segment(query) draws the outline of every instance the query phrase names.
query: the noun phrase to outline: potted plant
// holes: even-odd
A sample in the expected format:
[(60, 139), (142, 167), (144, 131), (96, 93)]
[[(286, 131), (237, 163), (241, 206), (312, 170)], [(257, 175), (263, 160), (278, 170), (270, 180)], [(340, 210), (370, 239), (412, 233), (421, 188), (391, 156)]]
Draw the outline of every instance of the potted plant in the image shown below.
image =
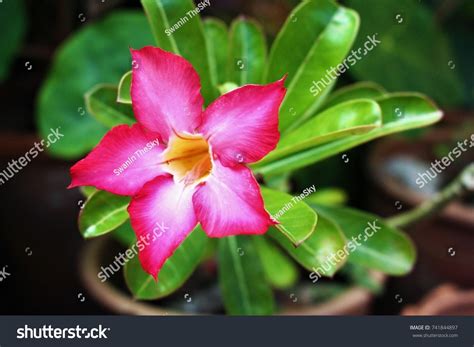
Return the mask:
[[(272, 222), (256, 235), (225, 235), (225, 227), (217, 228), (206, 218), (166, 257), (158, 272), (153, 261), (139, 253), (149, 251), (140, 236), (140, 224), (144, 217), (154, 218), (154, 212), (143, 208), (148, 196), (130, 189), (137, 180), (146, 180), (143, 172), (113, 185), (115, 194), (89, 187), (83, 189), (87, 201), (79, 216), (79, 228), (84, 238), (97, 238), (109, 234), (117, 236), (129, 247), (125, 250), (115, 249), (106, 264), (105, 254), (114, 247), (111, 239), (101, 240), (86, 251), (82, 265), (85, 280), (101, 299), (121, 313), (168, 313), (185, 312), (172, 293), (186, 303), (207, 302), (191, 312), (240, 314), (307, 313), (361, 313), (336, 296), (330, 295), (322, 300), (334, 306), (309, 307), (326, 287), (324, 278), (337, 277), (348, 283), (358, 282), (377, 289), (381, 281), (379, 274), (371, 277), (369, 269), (390, 275), (404, 275), (412, 269), (416, 251), (407, 235), (378, 216), (335, 204), (331, 196), (313, 186), (290, 194), (282, 188), (292, 172), (380, 137), (433, 124), (441, 119), (441, 111), (426, 97), (417, 93), (389, 93), (374, 83), (359, 83), (332, 92), (337, 77), (360, 60), (351, 50), (359, 25), (358, 13), (328, 0), (304, 1), (293, 10), (267, 53), (265, 36), (256, 21), (241, 17), (232, 22), (229, 30), (218, 19), (201, 20), (193, 3), (187, 0), (169, 2), (141, 0), (157, 46), (132, 51), (131, 71), (122, 70), (123, 78), (114, 82), (108, 77), (85, 93), (85, 106), (74, 101), (72, 111), (66, 100), (56, 100), (68, 87), (58, 82), (72, 70), (89, 83), (98, 76), (88, 76), (86, 71), (68, 68), (74, 54), (80, 54), (84, 42), (95, 44), (103, 32), (112, 33), (114, 27), (123, 31), (122, 42), (131, 39), (126, 27), (129, 14), (107, 19), (86, 29), (63, 48), (40, 97), (40, 128), (67, 121), (45, 111), (51, 107), (64, 108), (73, 123), (66, 126), (64, 139), (53, 154), (68, 158), (80, 156), (95, 146), (104, 132), (109, 131), (99, 145), (72, 170), (74, 186), (93, 185), (103, 189), (111, 186), (99, 178), (106, 163), (116, 168), (119, 177), (132, 161), (123, 166), (121, 148), (139, 137), (149, 139), (151, 152), (164, 143), (168, 155), (197, 150), (207, 153), (206, 141), (197, 135), (174, 132), (174, 137), (159, 136), (157, 144), (136, 125), (137, 121), (158, 132), (167, 131), (160, 128), (179, 120), (169, 120), (163, 106), (188, 116), (195, 103), (180, 109), (182, 98), (173, 88), (187, 88), (195, 82), (184, 79), (199, 76), (207, 117), (221, 106), (213, 100), (228, 100), (245, 91), (253, 91), (231, 104), (238, 108), (263, 90), (270, 90), (275, 95), (245, 109), (257, 118), (277, 103), (279, 107), (277, 124), (267, 121), (252, 126), (234, 121), (226, 140), (235, 140), (237, 148), (213, 145), (221, 161), (229, 160), (234, 170), (250, 170), (247, 184), (226, 184), (227, 190), (249, 194), (213, 215), (217, 221), (229, 214), (238, 220), (237, 211), (254, 214), (249, 201), (260, 200)], [(173, 163), (173, 179), (183, 172), (195, 171), (200, 187), (211, 187), (206, 170), (214, 170), (217, 164), (208, 165), (207, 157), (197, 166), (175, 161), (179, 156), (165, 156), (166, 164)], [(166, 237), (188, 219), (175, 217), (156, 229), (154, 246)], [(108, 73), (122, 65), (119, 61), (128, 47), (114, 45), (111, 50), (121, 50), (120, 56), (97, 57)], [(131, 296), (125, 297), (108, 284), (122, 268)], [(281, 136), (274, 151), (259, 153), (267, 144), (268, 127), (277, 127)], [(234, 198), (225, 190), (218, 191), (206, 208), (225, 207), (225, 200)], [(240, 149), (237, 144), (252, 128), (253, 151)], [(377, 44), (377, 35), (370, 35), (360, 51), (367, 55)], [(158, 300), (159, 311), (140, 302), (138, 309), (132, 298), (143, 300)], [(150, 43), (148, 34), (132, 38), (139, 48)], [(365, 293), (350, 296), (351, 305), (360, 298), (366, 306), (370, 296)], [(140, 34), (143, 23), (135, 13), (131, 18), (137, 26), (136, 36)], [(153, 194), (157, 191), (147, 181), (142, 188)], [(169, 90), (154, 88), (156, 83), (165, 83)], [(205, 207), (195, 205), (194, 210), (202, 216)], [(172, 206), (166, 200), (157, 206), (162, 209)], [(165, 77), (160, 64), (169, 64)], [(161, 116), (152, 120), (146, 117), (157, 112)], [(148, 102), (158, 107), (142, 107)], [(115, 147), (101, 146), (111, 141)]]

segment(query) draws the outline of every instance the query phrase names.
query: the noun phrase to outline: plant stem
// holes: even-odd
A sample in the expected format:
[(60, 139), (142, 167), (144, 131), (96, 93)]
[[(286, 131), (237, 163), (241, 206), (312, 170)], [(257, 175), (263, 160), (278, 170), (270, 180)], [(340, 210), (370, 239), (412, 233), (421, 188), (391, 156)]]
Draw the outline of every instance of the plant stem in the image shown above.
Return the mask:
[(453, 200), (464, 195), (465, 193), (474, 192), (474, 163), (471, 163), (447, 186), (443, 190), (439, 192), (430, 199), (409, 211), (387, 219), (387, 223), (392, 226), (399, 228), (408, 226), (432, 215), (443, 208), (447, 204)]

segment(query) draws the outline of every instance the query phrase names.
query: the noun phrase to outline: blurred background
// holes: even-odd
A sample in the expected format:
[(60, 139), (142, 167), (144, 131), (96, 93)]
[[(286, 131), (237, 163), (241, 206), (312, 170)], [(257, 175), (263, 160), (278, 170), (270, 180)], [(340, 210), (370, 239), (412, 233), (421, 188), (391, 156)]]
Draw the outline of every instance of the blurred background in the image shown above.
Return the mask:
[[(0, 170), (6, 168), (9, 162), (28, 151), (59, 121), (66, 136), (0, 187), (0, 269), (10, 274), (0, 282), (0, 314), (100, 314), (111, 312), (94, 299), (83, 286), (78, 267), (84, 242), (75, 223), (83, 198), (77, 190), (66, 190), (69, 180), (68, 169), (75, 160), (82, 157), (103, 134), (104, 128), (85, 116), (83, 93), (99, 82), (117, 82), (130, 64), (128, 45), (136, 48), (153, 42), (138, 0), (2, 0), (0, 4), (0, 103), (1, 107), (0, 142)], [(291, 178), (295, 190), (314, 185), (318, 187), (340, 187), (346, 192), (350, 205), (386, 216), (407, 210), (442, 188), (468, 164), (474, 160), (474, 151), (469, 149), (420, 193), (413, 179), (415, 174), (426, 170), (432, 160), (443, 157), (460, 141), (467, 139), (474, 133), (473, 107), (474, 103), (474, 41), (474, 2), (470, 0), (346, 0), (341, 3), (357, 10), (361, 16), (360, 32), (354, 47), (360, 46), (369, 34), (378, 33), (383, 43), (339, 79), (338, 87), (358, 81), (375, 81), (390, 91), (408, 90), (424, 92), (446, 112), (443, 121), (434, 127), (371, 143), (347, 153), (350, 161), (345, 164), (338, 156), (297, 173)], [(375, 314), (424, 313), (438, 314), (474, 312), (474, 200), (471, 196), (451, 204), (444, 212), (408, 229), (418, 248), (418, 260), (413, 273), (406, 277), (388, 279), (366, 313)], [(211, 0), (211, 5), (201, 15), (218, 17), (228, 23), (238, 15), (255, 17), (262, 25), (270, 43), (275, 37), (297, 0)]]

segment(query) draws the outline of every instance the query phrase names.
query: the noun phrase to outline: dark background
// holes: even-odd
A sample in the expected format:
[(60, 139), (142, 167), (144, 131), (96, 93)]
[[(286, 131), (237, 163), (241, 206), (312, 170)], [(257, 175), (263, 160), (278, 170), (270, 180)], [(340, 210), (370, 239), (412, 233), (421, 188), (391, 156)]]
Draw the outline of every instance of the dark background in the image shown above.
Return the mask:
[[(0, 187), (0, 272), (5, 265), (10, 276), (0, 283), (0, 314), (97, 314), (109, 313), (90, 297), (82, 286), (78, 271), (78, 261), (81, 249), (85, 243), (79, 233), (76, 222), (82, 198), (78, 190), (66, 190), (69, 180), (68, 170), (72, 163), (52, 158), (46, 154), (42, 154), (5, 184)], [(5, 168), (10, 160), (23, 154), (37, 140), (35, 118), (37, 93), (48, 72), (56, 50), (62, 42), (83, 24), (77, 18), (77, 13), (84, 13), (90, 21), (98, 20), (115, 8), (141, 8), (137, 0), (106, 0), (105, 4), (94, 0), (26, 0), (28, 27), (25, 41), (15, 59), (8, 77), (0, 86), (1, 123), (0, 128), (0, 168)], [(271, 39), (276, 33), (297, 1), (262, 1), (214, 0), (205, 15), (216, 16), (228, 22), (239, 14), (245, 14), (259, 19)], [(317, 177), (320, 184), (337, 185), (349, 190), (350, 204), (362, 209), (371, 209), (370, 193), (374, 188), (366, 170), (366, 157), (372, 145), (366, 145), (351, 152), (350, 175), (338, 173), (336, 160), (331, 160), (317, 171), (321, 173), (326, 168), (337, 168)], [(385, 293), (376, 300), (373, 313), (397, 314), (401, 306), (392, 298), (400, 285), (409, 283), (409, 279), (394, 279), (389, 282)], [(422, 292), (412, 291), (404, 303), (416, 301), (422, 296)], [(340, 83), (345, 84), (355, 80), (345, 74)], [(445, 25), (456, 22), (456, 17), (450, 17)], [(33, 68), (28, 71), (25, 67), (25, 62), (30, 62)], [(465, 105), (460, 104), (453, 109), (466, 109)], [(472, 45), (472, 41), (460, 44)], [(81, 295), (85, 297), (85, 301), (80, 301)], [(314, 175), (312, 170), (305, 175)], [(428, 288), (434, 284), (427, 283)]]

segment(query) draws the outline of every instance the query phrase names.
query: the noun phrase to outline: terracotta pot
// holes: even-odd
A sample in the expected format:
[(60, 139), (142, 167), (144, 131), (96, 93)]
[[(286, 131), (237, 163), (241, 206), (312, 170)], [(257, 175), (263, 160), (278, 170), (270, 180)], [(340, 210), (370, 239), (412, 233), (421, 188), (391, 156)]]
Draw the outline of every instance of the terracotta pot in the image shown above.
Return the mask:
[(454, 285), (450, 284), (445, 284), (438, 287), (432, 291), (422, 300), (418, 304), (405, 307), (402, 311), (402, 315), (457, 315), (467, 315), (471, 316), (474, 315), (474, 290), (461, 290)]
[[(102, 283), (97, 276), (100, 266), (100, 256), (105, 250), (108, 244), (107, 238), (100, 238), (88, 242), (84, 249), (80, 258), (80, 273), (85, 287), (95, 299), (113, 312), (120, 314), (143, 315), (186, 315), (187, 313), (175, 311), (155, 305), (150, 302), (142, 302), (134, 300), (127, 291), (125, 292), (113, 286), (108, 282)], [(352, 287), (344, 293), (333, 299), (321, 304), (306, 307), (299, 309), (285, 309), (279, 314), (284, 315), (359, 315), (368, 314), (374, 295), (364, 288)], [(380, 273), (375, 272), (371, 275), (380, 283), (384, 283), (386, 276)]]
[[(419, 254), (417, 264), (422, 270), (423, 283), (438, 284), (447, 281), (468, 286), (474, 286), (474, 274), (471, 267), (474, 262), (474, 207), (455, 200), (433, 216), (406, 229), (415, 242)], [(369, 161), (370, 173), (376, 186), (375, 192), (372, 196), (372, 205), (374, 210), (381, 215), (390, 216), (409, 209), (421, 203), (427, 199), (426, 195), (422, 195), (420, 190), (416, 188), (411, 188), (401, 181), (392, 176), (383, 169), (388, 160), (400, 156), (421, 159), (428, 163), (435, 159), (432, 154), (433, 147), (437, 144), (444, 143), (449, 143), (452, 133), (445, 130), (436, 130), (421, 139), (412, 140), (408, 139), (390, 139), (380, 142), (370, 156)], [(474, 159), (472, 149), (468, 149), (455, 163), (464, 165)], [(450, 165), (446, 170), (445, 174), (449, 175), (454, 165)], [(403, 207), (398, 211), (397, 207)], [(416, 177), (412, 177), (414, 182)]]

